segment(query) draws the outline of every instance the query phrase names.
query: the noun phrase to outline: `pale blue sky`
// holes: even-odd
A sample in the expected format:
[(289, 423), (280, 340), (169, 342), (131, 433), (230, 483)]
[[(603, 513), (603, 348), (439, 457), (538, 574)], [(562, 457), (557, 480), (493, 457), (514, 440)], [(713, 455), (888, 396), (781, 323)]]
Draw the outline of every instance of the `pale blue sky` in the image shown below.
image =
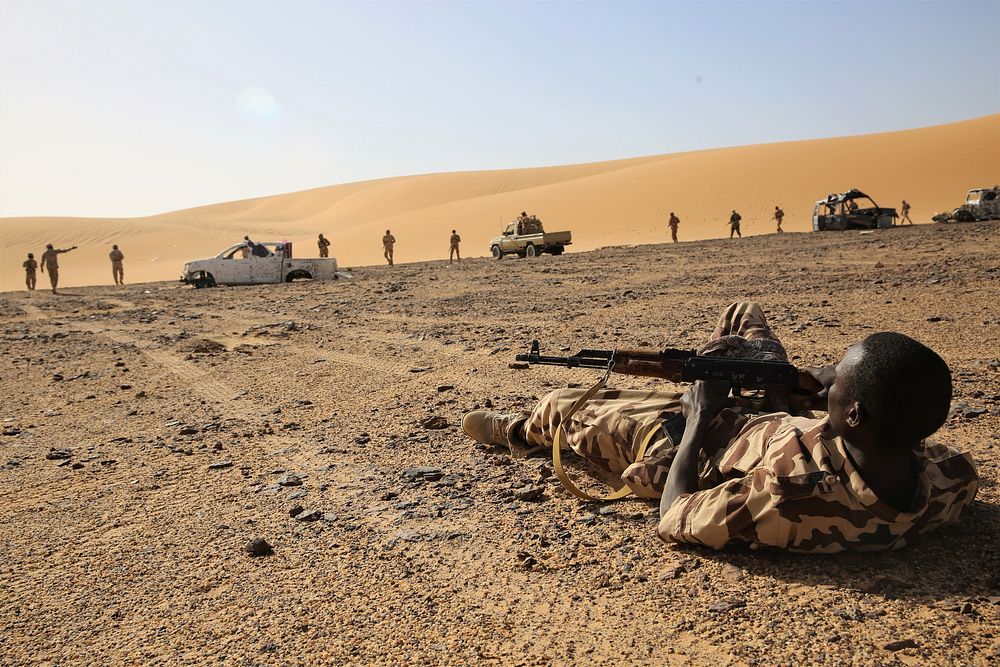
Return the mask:
[(1000, 1), (968, 2), (420, 3), (227, 0), (0, 0), (0, 215), (67, 215), (128, 216), (350, 181), (411, 173), (563, 164), (724, 146), (905, 129), (1000, 112)]

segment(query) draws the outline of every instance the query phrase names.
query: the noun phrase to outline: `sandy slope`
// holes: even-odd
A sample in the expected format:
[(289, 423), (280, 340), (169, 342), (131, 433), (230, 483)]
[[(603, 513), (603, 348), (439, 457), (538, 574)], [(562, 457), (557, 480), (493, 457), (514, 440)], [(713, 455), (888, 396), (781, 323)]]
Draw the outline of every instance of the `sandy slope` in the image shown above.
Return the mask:
[[(6, 293), (0, 301), (0, 445), (0, 665), (769, 665), (996, 665), (1000, 659), (1000, 356), (998, 222), (882, 230), (873, 234), (817, 234), (613, 248), (528, 261), (471, 260), (453, 268), (439, 262), (359, 269), (353, 281), (196, 290), (165, 283), (67, 290), (65, 295)], [(463, 412), (489, 404), (502, 411), (522, 409), (553, 388), (595, 381), (592, 370), (509, 368), (514, 354), (536, 336), (547, 348), (695, 346), (705, 341), (720, 309), (738, 297), (759, 301), (796, 364), (830, 362), (871, 331), (892, 329), (916, 336), (943, 354), (955, 376), (954, 412), (935, 438), (972, 454), (983, 482), (964, 518), (914, 546), (889, 554), (817, 557), (760, 551), (710, 551), (664, 545), (655, 536), (655, 504), (633, 499), (602, 508), (571, 498), (541, 466), (548, 458), (512, 458), (505, 449), (476, 447), (458, 428)], [(253, 536), (272, 543), (275, 555), (254, 560), (243, 549)], [(618, 388), (666, 387), (660, 382), (614, 375)], [(537, 482), (545, 494), (534, 502), (516, 499), (516, 490)], [(497, 309), (498, 286), (507, 294), (531, 295)], [(415, 465), (439, 469), (432, 479), (406, 476)], [(291, 518), (296, 505), (322, 514), (312, 521)], [(300, 487), (276, 484), (288, 472), (301, 476)], [(567, 457), (579, 485), (587, 481), (574, 457)], [(431, 415), (445, 419), (444, 429), (421, 426)], [(69, 459), (59, 459), (49, 448), (69, 448)]]
[(572, 229), (577, 251), (622, 243), (645, 243), (663, 240), (666, 215), (672, 209), (682, 218), (681, 239), (702, 239), (726, 235), (729, 209), (736, 208), (744, 215), (744, 233), (752, 235), (774, 231), (769, 215), (777, 203), (787, 212), (786, 229), (807, 231), (813, 202), (827, 193), (859, 186), (884, 206), (898, 206), (904, 196), (913, 204), (913, 218), (926, 222), (933, 213), (959, 204), (968, 188), (1000, 182), (1000, 114), (953, 124), (886, 134), (741, 147), (561, 167), (422, 175), (339, 185), (306, 191), (215, 205), (135, 219), (12, 218), (2, 219), (0, 289), (19, 289), (22, 284), (20, 264), (26, 251), (40, 252), (47, 241), (63, 247), (77, 244), (82, 248), (62, 260), (65, 286), (110, 282), (107, 254), (111, 243), (119, 243), (126, 255), (126, 276), (131, 282), (177, 278), (186, 259), (208, 256), (248, 233), (259, 239), (288, 239), (299, 243), (299, 254), (315, 254), (314, 236), (322, 231), (334, 242), (334, 255), (347, 267), (381, 262), (381, 233), (390, 227), (398, 240), (397, 260), (401, 262), (432, 259), (446, 255), (449, 230), (459, 229), (467, 256), (487, 255), (487, 241), (522, 208), (538, 214), (550, 229)]

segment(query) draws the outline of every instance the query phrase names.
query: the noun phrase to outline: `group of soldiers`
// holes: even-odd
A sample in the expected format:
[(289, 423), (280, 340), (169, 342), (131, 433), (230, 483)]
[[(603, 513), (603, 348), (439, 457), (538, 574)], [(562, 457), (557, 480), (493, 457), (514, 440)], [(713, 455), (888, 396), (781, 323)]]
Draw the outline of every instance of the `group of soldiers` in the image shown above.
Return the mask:
[[(382, 238), (383, 248), (383, 254), (388, 266), (394, 266), (394, 248), (396, 240), (390, 230), (386, 229)], [(449, 263), (453, 263), (457, 259), (461, 263), (460, 248), (461, 238), (457, 231), (453, 229), (450, 236), (449, 243)], [(320, 257), (324, 258), (329, 256), (330, 242), (321, 232), (318, 237), (318, 244)]]
[[(741, 239), (741, 226), (742, 216), (733, 208), (729, 219), (730, 231), (730, 240), (735, 236)], [(674, 212), (670, 212), (668, 222), (668, 229), (675, 244), (679, 242), (677, 233), (680, 221)], [(785, 212), (776, 204), (771, 220), (776, 222), (776, 233), (783, 233), (782, 224)], [(904, 198), (901, 205), (900, 224), (913, 224), (909, 214), (911, 206)], [(852, 201), (848, 204), (852, 211), (857, 209), (857, 205)]]
[[(77, 245), (66, 249), (57, 249), (51, 244), (47, 244), (45, 252), (41, 255), (40, 262), (35, 260), (34, 254), (29, 252), (26, 259), (22, 265), (25, 270), (26, 286), (29, 291), (35, 290), (37, 279), (36, 271), (40, 268), (42, 273), (48, 273), (50, 281), (52, 293), (56, 295), (59, 279), (58, 255), (77, 249)], [(115, 243), (109, 255), (112, 266), (113, 279), (116, 285), (124, 285), (124, 270), (123, 265), (124, 255)]]
[[(742, 216), (733, 208), (729, 219), (730, 231), (730, 239), (734, 236), (741, 238), (741, 226)], [(668, 227), (673, 242), (678, 244), (678, 228), (681, 220), (676, 216), (674, 212), (669, 213)], [(776, 205), (772, 218), (776, 223), (776, 233), (783, 234), (782, 223), (785, 213), (780, 207)]]

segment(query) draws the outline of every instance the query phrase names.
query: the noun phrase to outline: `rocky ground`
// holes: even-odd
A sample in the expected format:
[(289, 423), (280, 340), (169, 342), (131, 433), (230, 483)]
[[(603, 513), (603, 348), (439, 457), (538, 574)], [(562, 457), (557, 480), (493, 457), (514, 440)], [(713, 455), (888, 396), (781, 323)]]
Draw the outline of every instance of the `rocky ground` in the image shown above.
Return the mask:
[[(0, 295), (0, 419), (0, 545), (0, 664), (461, 664), (986, 665), (1000, 660), (1000, 499), (996, 482), (1000, 460), (1000, 244), (995, 223), (890, 229), (872, 233), (793, 234), (669, 245), (613, 248), (534, 260), (490, 259), (358, 269), (352, 281), (198, 290), (166, 283)], [(889, 329), (914, 335), (940, 352), (954, 369), (954, 414), (936, 438), (973, 453), (983, 479), (979, 495), (962, 521), (914, 548), (891, 554), (814, 557), (755, 551), (714, 552), (664, 545), (655, 536), (656, 507), (640, 500), (597, 507), (574, 500), (552, 478), (545, 458), (514, 458), (505, 451), (476, 447), (459, 430), (463, 412), (486, 405), (505, 411), (528, 407), (549, 389), (593, 382), (593, 371), (510, 367), (514, 355), (536, 337), (551, 351), (584, 347), (695, 347), (704, 341), (720, 309), (737, 298), (760, 301), (797, 364), (830, 362), (867, 333)], [(646, 379), (614, 377), (616, 387), (648, 387)]]

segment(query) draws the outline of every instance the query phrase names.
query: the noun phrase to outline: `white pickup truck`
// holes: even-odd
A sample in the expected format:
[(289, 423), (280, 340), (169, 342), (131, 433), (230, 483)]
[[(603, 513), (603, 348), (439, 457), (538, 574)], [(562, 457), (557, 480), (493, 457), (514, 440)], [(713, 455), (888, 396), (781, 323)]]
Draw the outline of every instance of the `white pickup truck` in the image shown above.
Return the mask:
[(213, 287), (217, 285), (266, 284), (288, 282), (299, 279), (334, 280), (341, 278), (350, 278), (350, 275), (339, 271), (335, 258), (292, 259), (292, 244), (287, 242), (267, 242), (255, 244), (257, 248), (253, 250), (242, 242), (227, 248), (213, 258), (191, 261), (185, 264), (181, 282), (193, 285), (197, 288)]

